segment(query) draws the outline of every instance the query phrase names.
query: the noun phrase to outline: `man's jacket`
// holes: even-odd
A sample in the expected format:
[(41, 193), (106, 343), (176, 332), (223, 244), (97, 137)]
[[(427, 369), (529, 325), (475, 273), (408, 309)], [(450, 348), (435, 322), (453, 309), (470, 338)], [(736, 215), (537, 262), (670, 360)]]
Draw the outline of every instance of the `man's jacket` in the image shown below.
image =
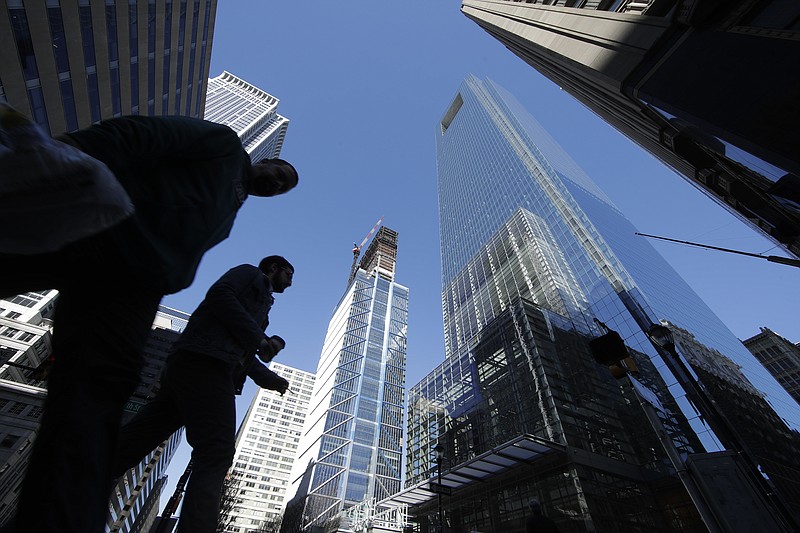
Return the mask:
[(250, 161), (236, 133), (227, 126), (192, 118), (175, 116), (155, 117), (130, 116), (107, 120), (68, 135), (84, 152), (105, 163), (115, 175), (130, 197), (135, 207), (135, 215), (107, 231), (126, 264), (141, 284), (168, 294), (191, 285), (200, 260), (205, 252), (228, 236), (239, 208), (247, 196), (247, 177)]
[(247, 263), (230, 269), (210, 287), (204, 299), (192, 315), (184, 331), (174, 345), (172, 349), (200, 353), (233, 364), (238, 394), (247, 374), (262, 388), (274, 389), (285, 381), (258, 361), (255, 354), (268, 323), (268, 315), (274, 301), (269, 281), (260, 269)]

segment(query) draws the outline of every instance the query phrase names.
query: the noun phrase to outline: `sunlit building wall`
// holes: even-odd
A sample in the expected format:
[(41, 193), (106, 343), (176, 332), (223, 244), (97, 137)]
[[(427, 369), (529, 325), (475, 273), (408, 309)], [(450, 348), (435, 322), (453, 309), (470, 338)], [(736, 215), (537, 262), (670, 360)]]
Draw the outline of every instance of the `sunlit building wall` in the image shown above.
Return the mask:
[(268, 368), (289, 381), (289, 390), (283, 395), (267, 389), (258, 389), (237, 433), (236, 450), (230, 475), (234, 479), (231, 496), (232, 508), (223, 517), (224, 531), (234, 533), (248, 533), (257, 531), (265, 522), (278, 521), (286, 502), (286, 494), (290, 484), (290, 474), (299, 448), (300, 438), (314, 386), (314, 374), (272, 361)]
[(278, 99), (262, 90), (224, 70), (220, 76), (209, 79), (204, 119), (228, 125), (238, 134), (246, 151), (254, 162), (267, 158), (277, 158), (280, 154), (288, 126), (289, 120), (277, 113)]
[(30, 456), (31, 444), (35, 439), (43, 409), (45, 394), (42, 372), (52, 352), (52, 320), (58, 291), (44, 290), (0, 299), (0, 383), (0, 524), (7, 522), (13, 515), (17, 506), (18, 496)]

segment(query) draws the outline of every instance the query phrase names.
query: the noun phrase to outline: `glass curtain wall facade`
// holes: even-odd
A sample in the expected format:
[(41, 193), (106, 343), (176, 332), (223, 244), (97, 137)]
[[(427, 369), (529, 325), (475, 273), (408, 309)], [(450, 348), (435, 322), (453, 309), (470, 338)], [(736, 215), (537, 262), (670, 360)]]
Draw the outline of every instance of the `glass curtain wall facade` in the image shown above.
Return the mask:
[(277, 158), (281, 150), (288, 126), (289, 120), (276, 112), (280, 100), (226, 71), (219, 76), (209, 79), (204, 119), (228, 125), (238, 134), (246, 151), (254, 162), (267, 158)]
[[(493, 477), (494, 493), (468, 486), (447, 511), (445, 526), (497, 530), (522, 529), (527, 498), (538, 497), (551, 517), (566, 531), (628, 531), (653, 523), (667, 532), (703, 527), (684, 489), (671, 472), (663, 449), (657, 444), (627, 381), (616, 382), (606, 368), (593, 362), (588, 342), (603, 333), (595, 319), (620, 333), (639, 367), (638, 380), (655, 393), (664, 409), (660, 422), (682, 454), (720, 449), (716, 437), (699, 418), (643, 331), (663, 318), (693, 333), (702, 343), (732, 358), (775, 405), (782, 416), (798, 418), (787, 406), (787, 398), (724, 325), (646, 241), (634, 237), (635, 228), (515, 99), (496, 84), (469, 76), (436, 127), (446, 359), (434, 372), (410, 390), (407, 488), (435, 477), (431, 448), (442, 439), (447, 471), (523, 432), (567, 448), (561, 462), (548, 458), (545, 470), (519, 465)], [(431, 499), (416, 510), (422, 531), (436, 524), (436, 506)], [(624, 503), (631, 496), (643, 505)]]
[(52, 135), (83, 128), (99, 120), (124, 115), (180, 115), (201, 117), (204, 109), (217, 0), (94, 0), (31, 2), (9, 0), (0, 10), (0, 98), (30, 117)]
[[(651, 356), (658, 368), (664, 368), (641, 328), (663, 319), (692, 333), (699, 342), (731, 358), (792, 427), (800, 427), (800, 413), (784, 390), (666, 261), (645, 240), (635, 237), (636, 228), (519, 103), (513, 96), (490, 80), (480, 81), (472, 75), (466, 79), (437, 129), (437, 147), (443, 287), (447, 290), (454, 279), (514, 211), (520, 207), (537, 215), (549, 228), (589, 307), (567, 307), (575, 321), (592, 323), (595, 317), (620, 333), (628, 346)], [(446, 338), (453, 353), (461, 348), (449, 322), (448, 302), (443, 298)], [(674, 387), (676, 398), (684, 395)]]
[[(672, 476), (665, 456), (629, 385), (619, 384), (605, 368), (594, 363), (588, 343), (595, 336), (588, 315), (571, 318), (568, 309), (588, 308), (588, 303), (552, 234), (544, 230), (542, 219), (525, 209), (517, 209), (444, 291), (449, 357), (409, 392), (407, 487), (423, 485), (434, 476), (433, 446), (442, 444), (446, 457), (443, 468), (448, 472), (525, 434), (564, 452), (529, 463), (510, 464), (483, 484), (458, 490), (455, 505), (447, 509), (445, 527), (503, 531), (524, 530), (527, 501), (536, 496), (564, 531), (623, 531), (648, 523), (664, 524), (663, 531), (693, 530), (700, 522), (678, 480)], [(639, 379), (660, 393), (672, 415), (665, 414), (661, 420), (684, 454), (702, 449), (698, 439), (676, 437), (693, 434), (675, 402), (666, 393), (667, 386), (646, 355), (636, 354), (642, 370)], [(435, 499), (412, 510), (421, 531), (438, 531)]]
[[(782, 68), (783, 58), (800, 56), (800, 3), (774, 0), (717, 3), (712, 0), (555, 0), (521, 2), (513, 0), (462, 0), (461, 12), (555, 84), (751, 226), (784, 247), (785, 251), (800, 257), (800, 221), (798, 187), (800, 171), (796, 122), (800, 121), (800, 101), (795, 96), (800, 77), (800, 70)], [(752, 95), (764, 95), (753, 101)]]
[(394, 241), (396, 254), (396, 232), (381, 228), (364, 256), (374, 268), (366, 270), (364, 260), (337, 308), (329, 325), (318, 367), (315, 387), (301, 442), (301, 451), (292, 474), (295, 496), (287, 506), (282, 531), (308, 531), (316, 525), (332, 532), (347, 527), (341, 511), (371, 498), (383, 500), (401, 489), (402, 440), (405, 394), (405, 379), (408, 288), (393, 282), (394, 263), (390, 268), (377, 256), (386, 257), (381, 251), (388, 241)]

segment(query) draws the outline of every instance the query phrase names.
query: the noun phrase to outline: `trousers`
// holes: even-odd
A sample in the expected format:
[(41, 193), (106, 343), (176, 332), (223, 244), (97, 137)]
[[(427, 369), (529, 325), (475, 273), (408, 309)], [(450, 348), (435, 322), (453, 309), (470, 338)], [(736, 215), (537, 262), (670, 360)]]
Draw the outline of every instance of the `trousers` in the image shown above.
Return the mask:
[(53, 350), (54, 362), (49, 373), (44, 410), (23, 483), (15, 519), (4, 531), (47, 533), (93, 533), (102, 531), (108, 511), (108, 483), (114, 463), (120, 420), (125, 403), (135, 389), (143, 362), (142, 352), (162, 295), (156, 291), (131, 283), (125, 269), (100, 239), (89, 239), (59, 252), (28, 256), (0, 255), (4, 275), (0, 277), (0, 296), (53, 288), (59, 290), (54, 319)]
[(169, 356), (161, 376), (161, 387), (157, 395), (140, 410), (131, 421), (120, 429), (120, 443), (114, 475), (120, 476), (181, 427), (185, 427), (187, 441), (192, 447), (192, 470), (187, 486), (178, 523), (178, 533), (212, 533), (216, 531), (220, 500), (225, 478), (232, 462), (235, 451), (235, 402), (234, 365), (207, 355), (180, 350)]

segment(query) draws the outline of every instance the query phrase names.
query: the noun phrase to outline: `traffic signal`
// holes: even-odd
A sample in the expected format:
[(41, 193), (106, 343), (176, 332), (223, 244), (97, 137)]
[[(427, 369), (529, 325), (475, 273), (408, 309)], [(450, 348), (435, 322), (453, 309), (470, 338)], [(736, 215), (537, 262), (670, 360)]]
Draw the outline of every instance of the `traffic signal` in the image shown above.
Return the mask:
[(598, 363), (608, 366), (611, 373), (616, 379), (620, 379), (625, 376), (629, 372), (638, 372), (635, 362), (629, 354), (626, 345), (618, 332), (609, 329), (607, 333), (597, 338), (591, 340), (589, 344), (594, 360)]

